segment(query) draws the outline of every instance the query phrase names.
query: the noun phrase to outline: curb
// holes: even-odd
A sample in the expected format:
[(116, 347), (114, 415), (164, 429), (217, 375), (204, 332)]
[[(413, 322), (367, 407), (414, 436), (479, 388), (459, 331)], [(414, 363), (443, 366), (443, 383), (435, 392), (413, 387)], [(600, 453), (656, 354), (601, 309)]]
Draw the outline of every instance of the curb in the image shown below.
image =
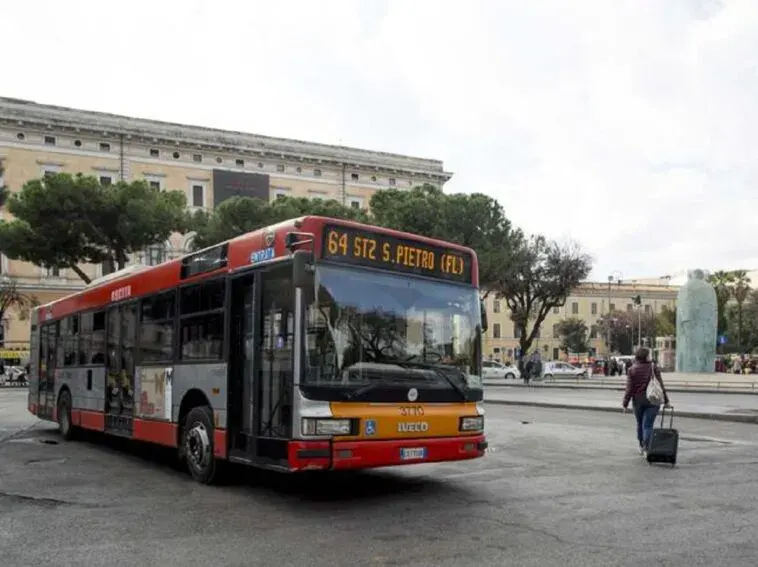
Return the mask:
[[(540, 389), (587, 390), (612, 391), (624, 391), (626, 387), (609, 385), (605, 386), (592, 386), (557, 384), (550, 384), (525, 386), (518, 384), (488, 384), (484, 383), (485, 388), (521, 388)], [(678, 393), (709, 394), (740, 395), (758, 395), (758, 390), (736, 390), (738, 389), (722, 390), (693, 388), (667, 387), (667, 392)]]
[[(557, 409), (581, 410), (588, 411), (599, 411), (609, 413), (623, 413), (622, 408), (582, 405), (560, 404), (556, 403), (510, 400), (488, 400), (485, 398), (483, 403), (487, 404), (520, 406)], [(758, 424), (758, 415), (734, 414), (735, 415), (715, 413), (689, 412), (678, 411), (674, 414), (679, 418), (684, 418), (741, 423)]]

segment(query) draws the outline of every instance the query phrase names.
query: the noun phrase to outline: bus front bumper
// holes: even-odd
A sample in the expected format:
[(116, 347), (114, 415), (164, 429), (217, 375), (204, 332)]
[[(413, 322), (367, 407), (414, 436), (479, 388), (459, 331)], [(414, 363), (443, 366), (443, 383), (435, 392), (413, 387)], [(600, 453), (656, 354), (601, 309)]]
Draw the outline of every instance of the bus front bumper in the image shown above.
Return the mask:
[(474, 459), (484, 456), (487, 446), (484, 434), (471, 436), (440, 438), (423, 438), (398, 440), (344, 441), (292, 441), (289, 445), (289, 465), (291, 471), (322, 470), (343, 470)]

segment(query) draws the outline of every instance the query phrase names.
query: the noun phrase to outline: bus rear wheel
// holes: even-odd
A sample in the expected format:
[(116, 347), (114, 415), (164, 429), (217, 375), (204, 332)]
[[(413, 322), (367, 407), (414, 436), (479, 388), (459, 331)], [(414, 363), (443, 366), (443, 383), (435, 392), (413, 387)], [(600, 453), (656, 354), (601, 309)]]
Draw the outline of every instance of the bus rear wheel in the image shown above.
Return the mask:
[(61, 436), (67, 441), (74, 439), (76, 431), (72, 421), (72, 403), (70, 394), (66, 389), (60, 394), (57, 406), (57, 419)]
[(206, 406), (194, 408), (188, 413), (183, 425), (181, 454), (186, 460), (188, 469), (194, 480), (204, 484), (213, 484), (216, 479), (218, 470), (218, 464), (214, 456), (214, 428), (211, 409)]

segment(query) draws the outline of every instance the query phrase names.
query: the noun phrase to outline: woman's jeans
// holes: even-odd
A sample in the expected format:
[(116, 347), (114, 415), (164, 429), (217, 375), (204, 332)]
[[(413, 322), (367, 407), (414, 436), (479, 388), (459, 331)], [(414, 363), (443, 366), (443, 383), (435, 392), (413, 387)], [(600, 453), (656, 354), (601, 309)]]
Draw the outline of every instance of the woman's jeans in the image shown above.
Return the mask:
[(633, 399), (634, 412), (637, 424), (637, 437), (640, 447), (647, 449), (651, 437), (655, 419), (659, 411), (659, 406), (650, 404), (644, 396), (639, 399)]

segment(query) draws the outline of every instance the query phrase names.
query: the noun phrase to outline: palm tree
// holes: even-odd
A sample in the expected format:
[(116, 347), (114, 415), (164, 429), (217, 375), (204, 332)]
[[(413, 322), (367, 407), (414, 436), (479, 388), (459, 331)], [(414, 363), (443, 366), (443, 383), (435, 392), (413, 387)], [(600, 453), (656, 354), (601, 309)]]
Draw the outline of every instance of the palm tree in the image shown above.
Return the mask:
[(711, 274), (707, 277), (707, 281), (713, 286), (717, 297), (717, 326), (719, 335), (723, 334), (726, 330), (727, 326), (726, 305), (732, 296), (732, 285), (734, 282), (734, 277), (733, 272), (720, 270)]
[(736, 270), (732, 272), (732, 281), (731, 288), (732, 294), (736, 302), (738, 323), (737, 338), (739, 350), (742, 352), (743, 338), (743, 310), (744, 304), (751, 290), (750, 285), (751, 281), (747, 274), (747, 270)]
[(38, 304), (36, 297), (25, 293), (19, 290), (16, 281), (3, 275), (0, 279), (0, 325), (9, 309), (15, 308), (19, 313), (20, 320), (26, 319), (29, 315), (30, 310)]

